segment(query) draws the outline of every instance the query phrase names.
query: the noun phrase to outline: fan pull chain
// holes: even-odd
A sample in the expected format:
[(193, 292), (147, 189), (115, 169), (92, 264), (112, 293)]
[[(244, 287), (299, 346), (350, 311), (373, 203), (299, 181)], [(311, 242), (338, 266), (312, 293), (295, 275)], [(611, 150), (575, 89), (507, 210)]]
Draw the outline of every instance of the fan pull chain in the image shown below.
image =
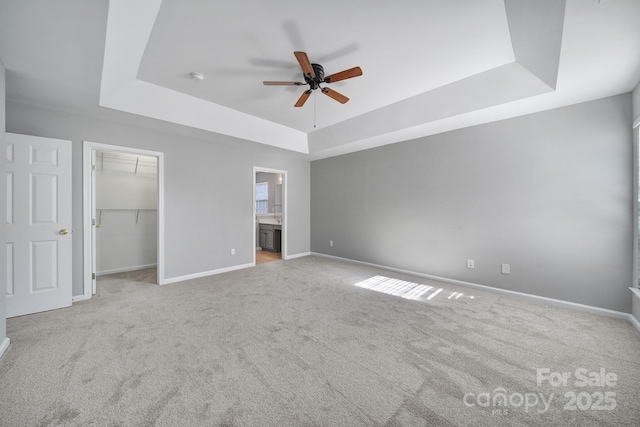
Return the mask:
[(316, 128), (316, 91), (313, 91), (314, 97), (314, 129)]

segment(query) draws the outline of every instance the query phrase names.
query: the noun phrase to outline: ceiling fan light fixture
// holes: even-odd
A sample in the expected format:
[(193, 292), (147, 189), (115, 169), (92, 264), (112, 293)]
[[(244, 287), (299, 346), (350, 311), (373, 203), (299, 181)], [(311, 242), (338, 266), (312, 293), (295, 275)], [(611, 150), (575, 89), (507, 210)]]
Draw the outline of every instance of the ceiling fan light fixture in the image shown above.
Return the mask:
[(299, 99), (294, 106), (297, 107), (302, 107), (313, 91), (320, 89), (322, 93), (343, 104), (349, 101), (349, 98), (331, 89), (321, 87), (320, 84), (328, 84), (363, 75), (361, 67), (356, 67), (326, 76), (323, 67), (319, 64), (310, 62), (306, 53), (299, 51), (295, 51), (294, 54), (300, 65), (302, 70), (305, 83), (299, 82), (269, 81), (263, 81), (263, 85), (270, 86), (280, 85), (284, 86), (291, 85), (309, 85), (309, 89), (303, 92)]
[(201, 73), (197, 72), (191, 72), (189, 75), (191, 79), (196, 81), (199, 82), (203, 81), (205, 76)]

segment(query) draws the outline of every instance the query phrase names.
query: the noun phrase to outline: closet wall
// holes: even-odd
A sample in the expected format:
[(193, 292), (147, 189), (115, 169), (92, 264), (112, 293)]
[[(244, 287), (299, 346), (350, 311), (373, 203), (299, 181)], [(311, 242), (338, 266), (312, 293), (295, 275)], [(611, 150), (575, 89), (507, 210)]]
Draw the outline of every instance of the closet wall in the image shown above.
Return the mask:
[(96, 185), (96, 217), (98, 226), (96, 230), (97, 274), (101, 275), (153, 267), (157, 265), (157, 212), (158, 200), (157, 177), (157, 158), (110, 152), (97, 152), (95, 181)]

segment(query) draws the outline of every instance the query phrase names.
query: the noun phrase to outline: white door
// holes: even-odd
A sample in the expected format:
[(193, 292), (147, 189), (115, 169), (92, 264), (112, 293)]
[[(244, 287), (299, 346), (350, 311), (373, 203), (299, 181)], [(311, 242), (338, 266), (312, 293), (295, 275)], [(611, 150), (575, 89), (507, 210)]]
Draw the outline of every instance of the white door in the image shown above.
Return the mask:
[(7, 261), (6, 316), (11, 317), (71, 306), (72, 301), (72, 275), (71, 271), (72, 249), (71, 226), (71, 141), (6, 133), (6, 159), (7, 203), (6, 245)]

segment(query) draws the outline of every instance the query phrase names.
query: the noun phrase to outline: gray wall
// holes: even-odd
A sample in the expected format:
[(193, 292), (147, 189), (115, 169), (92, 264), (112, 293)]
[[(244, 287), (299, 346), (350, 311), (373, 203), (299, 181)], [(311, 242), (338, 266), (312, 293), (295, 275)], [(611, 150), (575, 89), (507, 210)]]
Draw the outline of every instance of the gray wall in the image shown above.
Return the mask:
[[(626, 312), (632, 308), (629, 290), (632, 272), (632, 163), (631, 96), (627, 94), (568, 107), (450, 132), (378, 148), (311, 162), (311, 251), (463, 281)], [(501, 275), (501, 263), (511, 264), (511, 275)], [(475, 259), (475, 269), (466, 269), (466, 259)]]
[[(6, 262), (1, 260), (6, 260), (6, 244), (0, 244), (0, 347), (6, 338), (6, 280), (7, 276), (6, 269)], [(0, 59), (0, 145), (5, 151), (5, 129), (6, 105), (5, 101), (6, 85), (6, 75), (4, 65)], [(2, 184), (0, 188), (2, 188), (0, 198), (0, 242), (5, 242), (6, 206), (6, 184)], [(0, 176), (5, 176), (5, 162), (3, 158), (0, 162)]]
[[(250, 263), (253, 259), (253, 232), (254, 228), (253, 197), (253, 167), (258, 166), (288, 171), (289, 184), (288, 253), (292, 255), (309, 252), (310, 218), (309, 206), (310, 164), (304, 155), (224, 136), (212, 137), (210, 133), (198, 131), (154, 120), (122, 113), (108, 112), (109, 116), (117, 119), (98, 119), (27, 105), (7, 102), (7, 132), (73, 140), (73, 295), (82, 295), (83, 255), (82, 216), (82, 140), (164, 152), (165, 163), (165, 275), (167, 279)], [(236, 255), (231, 255), (231, 248), (236, 249)]]

